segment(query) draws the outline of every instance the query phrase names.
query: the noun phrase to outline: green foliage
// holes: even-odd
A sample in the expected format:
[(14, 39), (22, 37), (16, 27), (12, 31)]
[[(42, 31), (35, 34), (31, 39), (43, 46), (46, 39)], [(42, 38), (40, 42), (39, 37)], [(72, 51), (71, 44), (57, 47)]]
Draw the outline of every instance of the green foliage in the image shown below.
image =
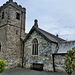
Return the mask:
[(1, 60), (0, 61), (0, 73), (2, 73), (5, 69), (5, 65), (6, 65), (5, 61)]
[(65, 67), (65, 71), (70, 75), (71, 75), (74, 70), (75, 72), (75, 47), (73, 47), (72, 50), (67, 51), (67, 53), (65, 57), (65, 64), (64, 62)]

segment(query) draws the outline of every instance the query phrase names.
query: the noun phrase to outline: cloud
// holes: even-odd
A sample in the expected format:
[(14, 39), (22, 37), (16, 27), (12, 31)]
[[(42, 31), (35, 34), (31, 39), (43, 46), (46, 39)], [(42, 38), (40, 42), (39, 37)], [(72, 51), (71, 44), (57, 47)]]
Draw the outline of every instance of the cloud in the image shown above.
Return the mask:
[[(47, 31), (56, 35), (57, 34), (59, 34), (59, 36), (66, 39), (73, 40), (75, 39), (75, 34), (74, 36), (75, 32), (74, 33), (75, 29), (75, 0), (20, 0), (22, 1), (18, 0), (13, 0), (15, 1), (19, 4), (23, 6), (24, 7), (26, 7), (26, 32), (30, 32), (29, 31), (33, 25), (34, 23), (34, 19), (38, 19), (38, 21), (39, 27)], [(7, 0), (1, 0), (0, 2), (0, 6), (1, 5)]]
[(0, 6), (1, 6), (5, 3), (7, 3), (5, 2), (9, 0), (0, 0)]

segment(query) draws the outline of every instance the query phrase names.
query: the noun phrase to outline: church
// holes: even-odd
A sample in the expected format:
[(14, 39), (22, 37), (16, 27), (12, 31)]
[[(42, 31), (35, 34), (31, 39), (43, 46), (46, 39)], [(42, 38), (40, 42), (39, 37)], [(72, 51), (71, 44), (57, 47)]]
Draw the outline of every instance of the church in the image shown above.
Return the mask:
[(30, 33), (25, 33), (25, 29), (26, 13), (26, 8), (25, 8), (20, 5), (19, 5), (15, 2), (12, 1), (14, 0), (10, 0), (8, 1), (4, 4), (2, 5), (4, 6), (0, 6), (0, 59), (1, 59), (7, 62), (6, 68), (14, 68), (18, 67), (33, 68), (33, 63), (37, 64), (34, 66), (39, 66), (41, 63), (42, 67), (42, 70), (49, 71), (64, 71), (64, 57), (67, 52), (67, 50), (72, 49), (74, 46), (75, 48), (75, 41), (67, 41), (61, 38), (57, 35), (54, 35), (40, 28), (39, 29), (38, 20), (36, 19), (34, 20), (34, 24), (30, 31), (28, 32)]

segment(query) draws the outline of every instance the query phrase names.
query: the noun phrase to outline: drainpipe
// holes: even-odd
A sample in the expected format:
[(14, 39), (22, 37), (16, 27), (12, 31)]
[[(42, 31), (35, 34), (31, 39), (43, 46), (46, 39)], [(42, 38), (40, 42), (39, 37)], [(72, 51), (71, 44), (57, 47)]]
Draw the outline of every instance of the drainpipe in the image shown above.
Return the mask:
[(23, 69), (24, 57), (24, 42), (23, 40), (23, 45), (22, 56), (22, 67)]
[(24, 66), (23, 67), (24, 60), (24, 48), (25, 38), (20, 37), (22, 44), (22, 69)]
[(55, 70), (55, 64), (54, 60), (55, 54), (52, 54), (53, 64), (53, 72), (57, 72)]

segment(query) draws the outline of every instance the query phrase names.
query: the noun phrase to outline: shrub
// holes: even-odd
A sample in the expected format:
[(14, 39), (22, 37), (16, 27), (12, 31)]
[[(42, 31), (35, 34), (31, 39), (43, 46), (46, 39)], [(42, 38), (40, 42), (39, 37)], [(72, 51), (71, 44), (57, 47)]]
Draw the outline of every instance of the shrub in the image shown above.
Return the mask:
[(65, 71), (69, 74), (67, 75), (71, 75), (74, 70), (75, 72), (75, 47), (73, 48), (72, 49), (72, 50), (67, 51), (67, 53), (65, 57), (65, 61), (64, 66), (65, 64)]
[(5, 61), (1, 60), (0, 61), (0, 73), (2, 73), (5, 69), (5, 65), (6, 65)]

